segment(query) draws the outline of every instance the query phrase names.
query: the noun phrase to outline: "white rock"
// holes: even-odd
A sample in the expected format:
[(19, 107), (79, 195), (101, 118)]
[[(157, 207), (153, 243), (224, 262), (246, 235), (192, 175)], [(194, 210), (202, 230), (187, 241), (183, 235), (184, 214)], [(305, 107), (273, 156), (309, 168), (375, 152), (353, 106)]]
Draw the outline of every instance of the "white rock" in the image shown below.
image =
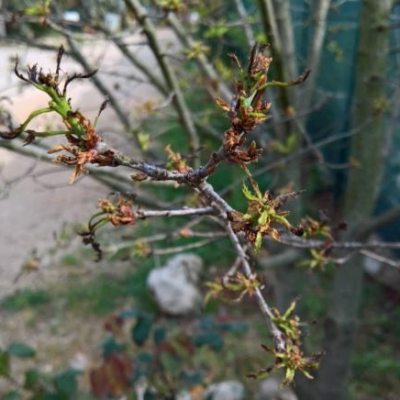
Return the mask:
[(81, 352), (76, 352), (70, 362), (70, 367), (76, 370), (82, 371), (86, 370), (89, 367), (90, 363), (89, 359), (88, 359), (87, 355)]
[(378, 274), (381, 270), (382, 268), (382, 264), (378, 261), (374, 259), (367, 257), (365, 257), (364, 260), (364, 267), (366, 272), (372, 275), (374, 275)]
[(258, 394), (256, 396), (256, 400), (298, 400), (296, 395), (290, 388), (286, 387), (281, 387), (281, 383), (275, 377), (271, 377), (261, 381)]
[(63, 19), (68, 22), (73, 22), (78, 23), (80, 20), (80, 15), (78, 11), (74, 11), (70, 10), (72, 11), (65, 11), (63, 14)]
[(166, 265), (160, 268), (154, 269), (149, 275), (147, 281), (147, 285), (152, 292), (160, 309), (166, 313), (175, 316), (198, 312), (202, 302), (202, 295), (197, 285), (203, 266), (201, 258), (193, 254), (181, 254), (170, 259)]
[(211, 395), (212, 400), (240, 400), (244, 399), (244, 388), (243, 384), (237, 381), (226, 381), (210, 385), (206, 390), (204, 395), (204, 399), (210, 398)]
[(183, 391), (179, 392), (176, 396), (176, 400), (193, 400), (192, 397), (189, 392), (185, 391)]

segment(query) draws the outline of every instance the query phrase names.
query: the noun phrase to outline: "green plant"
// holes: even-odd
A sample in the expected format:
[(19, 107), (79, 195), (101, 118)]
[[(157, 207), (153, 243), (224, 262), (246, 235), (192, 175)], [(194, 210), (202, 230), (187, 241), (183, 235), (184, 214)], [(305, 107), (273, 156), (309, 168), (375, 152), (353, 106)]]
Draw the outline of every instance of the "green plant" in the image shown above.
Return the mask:
[[(90, 380), (93, 392), (99, 397), (120, 395), (122, 393), (133, 393), (143, 380), (147, 381), (145, 396), (152, 398), (159, 396), (166, 398), (172, 397), (184, 389), (198, 395), (205, 390), (209, 377), (217, 372), (213, 352), (223, 357), (225, 347), (225, 337), (234, 334), (240, 334), (246, 331), (246, 325), (230, 317), (218, 318), (207, 316), (184, 329), (164, 320), (157, 321), (154, 315), (135, 310), (126, 311), (119, 315), (110, 316), (105, 322), (104, 326), (109, 335), (103, 343), (103, 362), (97, 367), (92, 369), (90, 373)], [(123, 328), (126, 323), (130, 325), (130, 340), (125, 337)]]

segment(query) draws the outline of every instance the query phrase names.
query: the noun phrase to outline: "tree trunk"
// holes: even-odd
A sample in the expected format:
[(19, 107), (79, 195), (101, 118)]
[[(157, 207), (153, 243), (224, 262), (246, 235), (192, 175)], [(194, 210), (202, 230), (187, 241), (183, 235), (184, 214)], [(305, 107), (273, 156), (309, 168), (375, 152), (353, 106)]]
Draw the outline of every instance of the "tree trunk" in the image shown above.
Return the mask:
[(320, 64), (324, 41), (325, 40), (327, 25), (327, 18), (331, 3), (331, 0), (315, 0), (312, 4), (313, 16), (312, 15), (313, 27), (313, 34), (310, 42), (308, 48), (307, 60), (306, 64), (307, 68), (311, 70), (311, 74), (303, 85), (302, 90), (302, 110), (307, 112), (309, 109), (312, 101)]
[(6, 34), (5, 23), (6, 16), (6, 12), (4, 8), (3, 7), (4, 5), (2, 0), (0, 0), (0, 38), (5, 38)]
[[(348, 186), (345, 197), (345, 219), (350, 227), (345, 239), (364, 239), (360, 234), (363, 224), (371, 217), (379, 188), (383, 166), (382, 147), (384, 143), (383, 112), (379, 105), (385, 97), (385, 82), (388, 59), (389, 31), (388, 26), (391, 8), (391, 0), (363, 0), (361, 10), (358, 49), (356, 61), (356, 83), (353, 116), (353, 127), (362, 127), (361, 132), (352, 138), (351, 157), (360, 164), (359, 168), (353, 168), (349, 173)], [(362, 256), (358, 255), (338, 268), (335, 278), (332, 295), (331, 305), (326, 323), (325, 344), (324, 348), (325, 354), (316, 382), (316, 392), (315, 399), (337, 400), (343, 397), (350, 368), (350, 363), (357, 326), (357, 318), (363, 279), (363, 269)]]

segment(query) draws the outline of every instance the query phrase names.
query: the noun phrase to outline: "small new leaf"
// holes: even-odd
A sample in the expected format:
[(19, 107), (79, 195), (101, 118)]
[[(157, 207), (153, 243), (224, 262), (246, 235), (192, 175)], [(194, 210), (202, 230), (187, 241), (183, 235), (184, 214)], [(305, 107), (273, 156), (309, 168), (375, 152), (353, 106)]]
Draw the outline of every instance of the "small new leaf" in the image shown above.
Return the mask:
[(248, 187), (243, 182), (242, 191), (245, 197), (249, 200), (255, 201), (259, 201), (260, 199), (250, 191)]
[(260, 231), (258, 232), (257, 232), (255, 244), (255, 248), (254, 249), (256, 254), (258, 254), (261, 248), (262, 240), (262, 235)]

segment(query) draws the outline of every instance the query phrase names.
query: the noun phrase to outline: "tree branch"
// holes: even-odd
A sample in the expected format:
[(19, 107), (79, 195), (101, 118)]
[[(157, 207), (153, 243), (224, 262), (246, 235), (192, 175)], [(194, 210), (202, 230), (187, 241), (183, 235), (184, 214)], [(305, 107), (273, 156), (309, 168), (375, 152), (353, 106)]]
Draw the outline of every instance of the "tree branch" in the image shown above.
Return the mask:
[(194, 153), (199, 149), (200, 145), (198, 135), (195, 126), (181, 90), (175, 73), (167, 61), (165, 55), (162, 51), (158, 41), (155, 28), (146, 11), (137, 0), (124, 0), (128, 10), (132, 12), (139, 23), (143, 27), (143, 31), (147, 38), (149, 45), (153, 52), (156, 58), (169, 89), (174, 92), (175, 95), (173, 100), (178, 112), (181, 121), (185, 129), (189, 142), (189, 148), (192, 153)]
[(400, 207), (397, 207), (384, 213), (372, 219), (363, 226), (361, 230), (363, 236), (366, 236), (383, 227), (389, 224), (396, 222), (400, 217)]
[[(279, 351), (285, 351), (286, 347), (286, 343), (283, 334), (275, 324), (273, 321), (273, 315), (271, 309), (267, 303), (260, 289), (261, 288), (256, 287), (255, 292), (256, 300), (263, 315), (270, 332), (273, 338), (274, 344), (275, 349)], [(245, 253), (242, 246), (239, 241), (238, 236), (234, 232), (232, 228), (229, 223), (226, 226), (226, 230), (237, 254), (241, 261), (242, 266), (244, 273), (247, 278), (251, 278), (253, 273), (249, 263), (248, 258)]]
[(316, 5), (313, 5), (313, 18), (314, 28), (309, 50), (306, 64), (308, 69), (312, 71), (306, 82), (304, 84), (302, 90), (302, 99), (301, 104), (302, 110), (307, 110), (310, 106), (318, 74), (319, 67), (327, 26), (327, 17), (331, 1), (332, 0), (315, 0)]
[[(233, 97), (233, 93), (231, 91), (224, 83), (220, 78), (212, 65), (207, 58), (204, 53), (200, 53), (194, 58), (203, 74), (212, 84), (207, 86), (211, 91), (212, 97), (216, 97), (219, 94), (216, 92), (220, 91), (223, 97), (228, 101)], [(195, 43), (192, 37), (184, 28), (174, 13), (168, 13), (167, 20), (169, 24), (174, 31), (180, 41), (185, 48), (189, 50), (192, 49)], [(213, 90), (213, 85), (217, 85), (217, 91)]]
[(252, 48), (255, 42), (254, 35), (248, 20), (248, 16), (245, 8), (243, 4), (242, 0), (234, 0), (243, 28), (245, 35), (248, 47), (250, 49)]

